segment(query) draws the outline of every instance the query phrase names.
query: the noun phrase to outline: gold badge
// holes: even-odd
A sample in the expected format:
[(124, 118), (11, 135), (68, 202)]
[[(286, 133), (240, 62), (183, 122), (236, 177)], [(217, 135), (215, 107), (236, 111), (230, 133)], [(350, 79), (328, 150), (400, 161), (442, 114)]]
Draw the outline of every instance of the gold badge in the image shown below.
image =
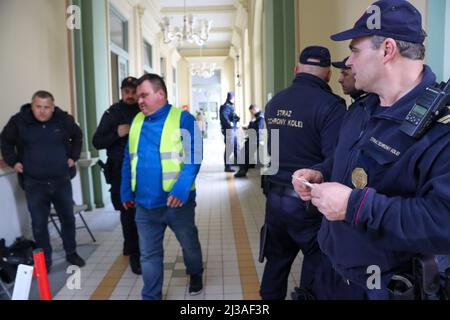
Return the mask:
[(355, 168), (352, 173), (352, 182), (356, 189), (362, 189), (366, 187), (368, 182), (368, 176), (364, 169), (360, 168)]

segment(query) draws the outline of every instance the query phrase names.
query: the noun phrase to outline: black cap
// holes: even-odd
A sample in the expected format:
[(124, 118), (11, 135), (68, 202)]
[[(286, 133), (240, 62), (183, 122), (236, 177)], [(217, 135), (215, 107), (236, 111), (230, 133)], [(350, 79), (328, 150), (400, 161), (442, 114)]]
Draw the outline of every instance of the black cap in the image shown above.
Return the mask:
[[(329, 50), (327, 48), (319, 46), (311, 46), (306, 48), (301, 52), (299, 60), (301, 64), (310, 65), (312, 65), (324, 67), (330, 67), (331, 65), (331, 59)], [(315, 60), (313, 61), (309, 60), (311, 59)]]
[(123, 89), (127, 87), (135, 89), (137, 88), (137, 81), (139, 80), (133, 77), (128, 77), (124, 79), (121, 84), (121, 89)]
[(346, 63), (349, 57), (346, 57), (344, 60), (340, 61), (332, 62), (332, 64), (335, 68), (342, 69), (350, 69), (350, 68), (346, 66)]
[[(362, 17), (358, 19), (353, 28), (333, 35), (330, 38), (335, 41), (340, 41), (359, 38), (366, 36), (380, 36), (392, 38), (397, 40), (415, 43), (423, 43), (425, 39), (426, 35), (422, 27), (422, 18), (420, 13), (412, 4), (405, 0), (381, 0), (373, 3), (363, 14)], [(379, 19), (375, 16), (379, 13)], [(376, 24), (379, 20), (379, 25)]]

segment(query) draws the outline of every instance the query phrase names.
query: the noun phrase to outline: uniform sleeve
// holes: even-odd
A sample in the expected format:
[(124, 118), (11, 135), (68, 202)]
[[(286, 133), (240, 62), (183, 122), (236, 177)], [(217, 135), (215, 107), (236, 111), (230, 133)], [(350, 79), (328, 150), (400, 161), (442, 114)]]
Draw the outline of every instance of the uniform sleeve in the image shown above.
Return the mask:
[(346, 110), (346, 106), (343, 100), (339, 100), (330, 110), (324, 119), (320, 130), (321, 138), (322, 155), (324, 156), (324, 160), (322, 163), (315, 165), (312, 169), (320, 171), (324, 177), (325, 181), (330, 180), (333, 163), (334, 153), (336, 146), (341, 126)]
[(135, 196), (134, 195), (132, 191), (131, 184), (131, 168), (129, 152), (129, 145), (127, 142), (127, 144), (124, 151), (124, 155), (122, 167), (121, 191), (121, 201), (123, 202), (134, 201)]
[(69, 119), (68, 120), (70, 127), (70, 143), (69, 158), (75, 161), (79, 160), (82, 148), (82, 133), (81, 129), (76, 123), (71, 115), (69, 115)]
[(94, 134), (92, 142), (94, 147), (98, 150), (106, 149), (113, 145), (120, 138), (117, 132), (117, 128), (118, 124), (113, 115), (110, 111), (106, 111), (104, 114), (96, 131)]
[(17, 128), (12, 119), (11, 118), (4, 128), (1, 134), (1, 151), (3, 159), (10, 167), (14, 167), (17, 162), (19, 162), (18, 155), (16, 150), (18, 142), (18, 132)]
[(193, 183), (194, 183), (200, 169), (203, 155), (203, 141), (201, 133), (198, 126), (195, 121), (195, 118), (187, 112), (182, 113), (180, 128), (186, 132), (183, 136), (183, 145), (185, 152), (185, 163), (178, 179), (169, 195), (172, 195), (179, 199), (184, 203), (186, 203), (189, 197)]
[(346, 221), (354, 227), (376, 240), (387, 249), (394, 251), (416, 252), (426, 254), (450, 254), (450, 173), (448, 169), (448, 160), (450, 156), (450, 148), (447, 148), (446, 152), (440, 156), (439, 164), (435, 161), (434, 167), (426, 182), (416, 197), (389, 197), (379, 193), (375, 189), (367, 188), (360, 190), (353, 190), (348, 203)]
[(226, 123), (227, 129), (232, 128), (231, 116), (232, 112), (231, 108), (230, 108), (225, 105), (222, 109), (220, 115), (222, 122)]

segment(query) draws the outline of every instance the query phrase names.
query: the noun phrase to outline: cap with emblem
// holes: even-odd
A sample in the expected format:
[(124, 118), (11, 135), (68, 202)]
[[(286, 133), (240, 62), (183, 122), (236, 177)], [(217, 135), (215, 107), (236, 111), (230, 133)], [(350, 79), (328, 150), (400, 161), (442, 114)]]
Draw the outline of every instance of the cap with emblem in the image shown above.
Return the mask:
[[(381, 36), (391, 38), (397, 40), (415, 43), (423, 43), (425, 39), (426, 34), (422, 27), (422, 18), (420, 13), (412, 4), (405, 0), (380, 0), (371, 5), (356, 22), (353, 28), (333, 35), (330, 38), (335, 41), (340, 41), (354, 39), (367, 36)], [(379, 19), (376, 18), (379, 13)]]
[(121, 89), (127, 88), (127, 87), (136, 89), (135, 88), (137, 87), (137, 79), (133, 77), (128, 77), (124, 79), (121, 84)]
[(331, 65), (331, 59), (329, 50), (327, 48), (319, 46), (310, 46), (306, 48), (301, 52), (299, 60), (301, 64), (310, 65), (312, 65), (324, 67), (330, 67)]

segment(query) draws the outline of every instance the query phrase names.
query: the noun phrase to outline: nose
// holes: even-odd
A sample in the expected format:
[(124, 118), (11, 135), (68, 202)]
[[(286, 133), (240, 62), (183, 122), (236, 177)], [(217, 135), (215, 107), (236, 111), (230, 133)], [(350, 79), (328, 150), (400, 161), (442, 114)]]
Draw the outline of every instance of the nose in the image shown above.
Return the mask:
[(353, 53), (352, 53), (347, 60), (345, 64), (346, 66), (351, 68), (353, 64)]

